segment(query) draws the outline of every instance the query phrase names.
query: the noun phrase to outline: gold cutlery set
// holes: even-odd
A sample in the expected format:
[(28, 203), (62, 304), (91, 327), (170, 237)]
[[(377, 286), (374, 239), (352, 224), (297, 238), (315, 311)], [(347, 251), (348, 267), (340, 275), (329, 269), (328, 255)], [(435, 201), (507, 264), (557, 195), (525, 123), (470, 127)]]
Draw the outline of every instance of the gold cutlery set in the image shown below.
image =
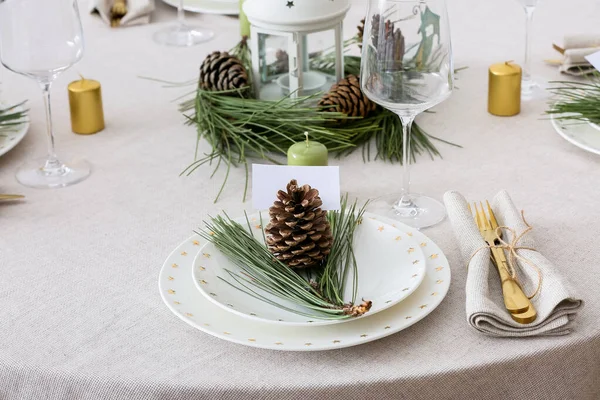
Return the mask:
[[(512, 319), (518, 323), (525, 324), (532, 322), (536, 319), (537, 313), (529, 298), (524, 293), (518, 282), (511, 277), (507, 259), (503, 249), (499, 247), (502, 234), (493, 211), (488, 201), (486, 201), (489, 218), (486, 215), (483, 203), (473, 203), (475, 208), (474, 217), (480, 232), (490, 249), (491, 253), (491, 261), (495, 266), (500, 276), (503, 296), (506, 309), (510, 312)], [(468, 209), (473, 213), (470, 204)]]
[(23, 199), (26, 196), (15, 194), (0, 194), (0, 201), (6, 201)]
[(127, 7), (126, 0), (114, 0), (113, 4), (110, 11), (111, 19), (111, 27), (116, 27), (120, 26), (120, 22), (123, 17), (127, 14)]

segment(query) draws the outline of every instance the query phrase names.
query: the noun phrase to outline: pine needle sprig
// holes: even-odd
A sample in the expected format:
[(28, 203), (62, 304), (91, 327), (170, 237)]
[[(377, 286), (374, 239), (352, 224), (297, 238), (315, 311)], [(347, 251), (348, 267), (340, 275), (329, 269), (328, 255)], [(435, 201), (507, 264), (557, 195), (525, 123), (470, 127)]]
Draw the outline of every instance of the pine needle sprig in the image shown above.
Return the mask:
[(28, 110), (22, 108), (26, 102), (25, 101), (15, 105), (9, 106), (0, 106), (0, 134), (4, 135), (9, 132), (15, 130), (15, 128), (21, 125), (27, 121), (27, 114)]
[(547, 90), (556, 96), (554, 100), (546, 114), (561, 120), (569, 120), (584, 123), (590, 122), (596, 124), (600, 124), (600, 73), (596, 72), (595, 74), (585, 81), (562, 81), (550, 82), (555, 85)]
[[(290, 312), (316, 319), (336, 320), (345, 319), (364, 314), (370, 309), (372, 303), (365, 301), (359, 305), (355, 305), (358, 288), (358, 274), (356, 262), (352, 248), (355, 229), (362, 220), (365, 206), (358, 208), (356, 201), (349, 207), (347, 196), (343, 198), (341, 210), (328, 213), (334, 239), (332, 250), (323, 266), (313, 268), (313, 271), (298, 273), (274, 257), (265, 244), (258, 241), (253, 235), (248, 217), (246, 214), (246, 227), (234, 221), (226, 215), (211, 218), (210, 222), (205, 222), (205, 229), (196, 232), (210, 242), (239, 268), (240, 272), (225, 270), (228, 276), (219, 278), (231, 286), (257, 299)], [(343, 297), (349, 272), (353, 271), (351, 301), (345, 301)], [(302, 309), (287, 307), (285, 302), (290, 302)], [(261, 291), (270, 294), (271, 298), (264, 295)]]

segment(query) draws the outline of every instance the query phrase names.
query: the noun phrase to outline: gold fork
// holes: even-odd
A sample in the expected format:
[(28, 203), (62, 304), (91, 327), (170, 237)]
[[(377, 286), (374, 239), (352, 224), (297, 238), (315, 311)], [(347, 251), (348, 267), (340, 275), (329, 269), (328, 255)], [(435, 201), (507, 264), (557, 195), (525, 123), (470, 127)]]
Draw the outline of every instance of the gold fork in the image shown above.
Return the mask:
[[(508, 271), (508, 264), (503, 249), (495, 247), (491, 247), (492, 260), (497, 269), (500, 276), (505, 307), (511, 313), (511, 317), (516, 321), (520, 323), (528, 323), (536, 319), (537, 314), (533, 306), (518, 284), (510, 275)], [(490, 218), (486, 217), (485, 211), (482, 203), (480, 203), (481, 210), (474, 202), (475, 212), (475, 220), (484, 239), (489, 246), (496, 246), (500, 244), (498, 235), (496, 231), (498, 224), (492, 209), (488, 202), (486, 201)]]

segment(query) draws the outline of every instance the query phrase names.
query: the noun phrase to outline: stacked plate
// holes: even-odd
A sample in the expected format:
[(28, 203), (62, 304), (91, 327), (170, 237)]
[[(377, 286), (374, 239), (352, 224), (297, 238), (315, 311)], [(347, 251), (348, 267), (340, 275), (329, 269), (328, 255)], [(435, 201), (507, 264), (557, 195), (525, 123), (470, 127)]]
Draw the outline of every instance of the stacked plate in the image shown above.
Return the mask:
[[(183, 0), (183, 6), (184, 10), (192, 12), (212, 14), (235, 15), (239, 14), (239, 0)], [(180, 0), (163, 0), (165, 3), (177, 8)]]
[[(29, 122), (27, 121), (0, 132), (0, 157), (15, 147), (25, 136), (29, 128)], [(21, 106), (14, 109), (14, 111), (19, 112), (23, 111), (25, 109)], [(0, 108), (8, 105), (0, 101)]]
[[(362, 317), (343, 320), (310, 319), (300, 314), (274, 306), (238, 290), (222, 279), (232, 281), (227, 271), (234, 273), (240, 270), (210, 243), (196, 235), (179, 245), (166, 260), (159, 277), (159, 287), (162, 298), (173, 313), (190, 325), (206, 333), (226, 340), (253, 347), (293, 351), (309, 351), (335, 349), (357, 345), (385, 337), (406, 328), (427, 316), (441, 303), (449, 288), (450, 272), (448, 262), (439, 247), (422, 233), (392, 220), (367, 213), (355, 233), (354, 249), (358, 267), (358, 298), (373, 301), (372, 309)], [(260, 215), (250, 216), (255, 237), (259, 240), (263, 239)], [(300, 312), (304, 311), (291, 303), (282, 305)], [(257, 297), (271, 298), (269, 294), (256, 290)], [(344, 298), (351, 298), (350, 288)]]

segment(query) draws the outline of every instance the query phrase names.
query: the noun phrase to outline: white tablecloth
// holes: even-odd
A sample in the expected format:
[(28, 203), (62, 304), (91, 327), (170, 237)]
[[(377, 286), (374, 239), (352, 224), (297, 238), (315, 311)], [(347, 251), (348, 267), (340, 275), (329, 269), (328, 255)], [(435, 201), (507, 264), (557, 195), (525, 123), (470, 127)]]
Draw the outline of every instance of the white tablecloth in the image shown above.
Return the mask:
[[(190, 16), (191, 21), (216, 30), (216, 39), (199, 47), (182, 49), (157, 46), (150, 37), (160, 24), (114, 30), (104, 25), (98, 17), (83, 15), (87, 46), (83, 61), (59, 77), (53, 88), (54, 116), (59, 154), (85, 155), (94, 165), (94, 173), (86, 182), (64, 189), (47, 191), (22, 188), (14, 179), (15, 168), (26, 159), (45, 154), (42, 99), (33, 81), (2, 70), (3, 98), (13, 100), (30, 99), (32, 124), (29, 134), (19, 146), (0, 159), (0, 192), (26, 194), (26, 202), (0, 205), (0, 395), (2, 399), (63, 399), (314, 398), (479, 398), (600, 399), (600, 293), (598, 232), (600, 195), (600, 158), (573, 147), (558, 136), (543, 115), (545, 100), (524, 103), (521, 115), (511, 118), (493, 117), (486, 112), (487, 67), (494, 62), (522, 58), (525, 14), (515, 0), (451, 0), (449, 5), (456, 65), (470, 67), (459, 74), (458, 89), (449, 100), (418, 120), (431, 133), (464, 146), (463, 150), (439, 144), (444, 158), (433, 161), (423, 157), (413, 169), (414, 189), (440, 198), (447, 189), (457, 189), (473, 200), (489, 198), (501, 188), (508, 189), (519, 207), (525, 208), (540, 250), (561, 268), (587, 303), (569, 337), (527, 339), (496, 339), (483, 336), (468, 326), (465, 315), (465, 269), (448, 221), (425, 232), (443, 248), (452, 265), (453, 279), (448, 297), (429, 317), (401, 333), (358, 347), (319, 353), (286, 353), (254, 349), (225, 342), (202, 333), (181, 322), (163, 304), (157, 289), (158, 272), (165, 257), (209, 214), (225, 208), (235, 215), (240, 208), (244, 170), (233, 170), (221, 202), (213, 204), (224, 170), (211, 180), (208, 167), (185, 179), (177, 176), (194, 158), (195, 129), (187, 126), (172, 100), (182, 93), (138, 77), (143, 75), (178, 82), (196, 77), (199, 65), (209, 51), (230, 49), (238, 39), (237, 19), (210, 15)], [(543, 65), (542, 59), (555, 57), (550, 45), (569, 33), (597, 32), (600, 4), (590, 0), (543, 1), (535, 15), (534, 71), (547, 79), (562, 78), (554, 68)], [(70, 133), (66, 85), (80, 74), (102, 82), (107, 128), (97, 135), (81, 136)], [(401, 167), (378, 162), (364, 164), (359, 153), (331, 163), (341, 165), (343, 190), (366, 197), (383, 194), (399, 186)], [(363, 2), (356, 0), (344, 30), (349, 38), (364, 12)], [(175, 11), (159, 3), (154, 21), (174, 20)]]

